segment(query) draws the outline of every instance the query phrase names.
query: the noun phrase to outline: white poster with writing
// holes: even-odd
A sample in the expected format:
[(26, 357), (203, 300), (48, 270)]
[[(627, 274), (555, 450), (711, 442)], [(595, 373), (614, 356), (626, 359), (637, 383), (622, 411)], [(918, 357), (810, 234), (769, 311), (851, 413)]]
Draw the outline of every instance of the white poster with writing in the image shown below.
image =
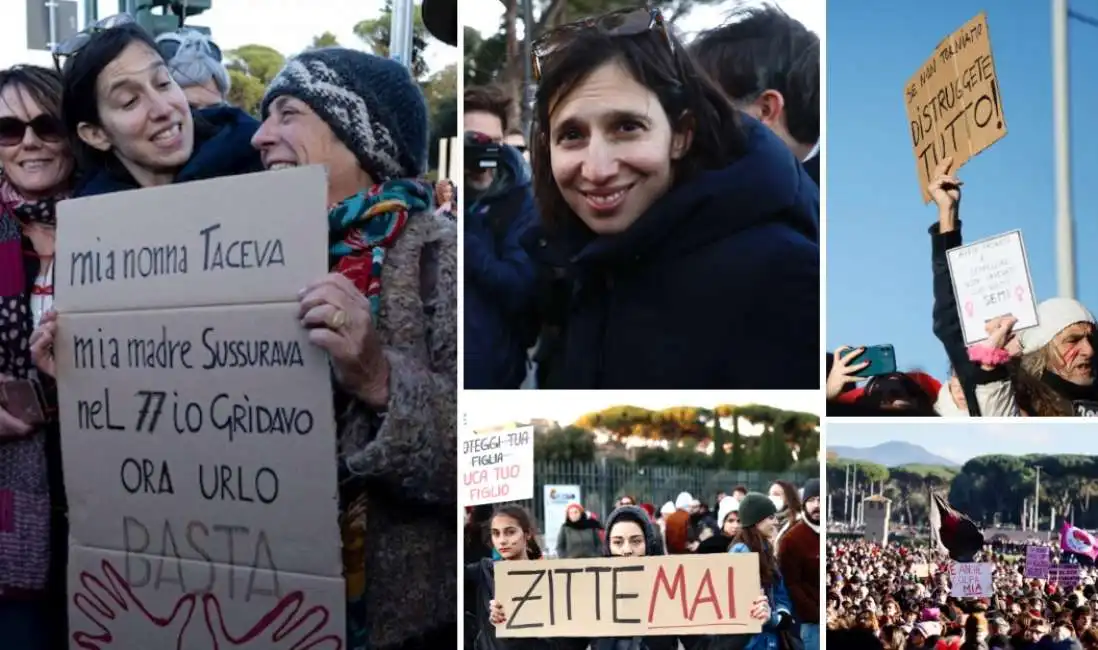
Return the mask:
[(985, 326), (990, 320), (1003, 316), (1013, 316), (1018, 321), (1014, 327), (1015, 332), (1038, 325), (1037, 306), (1021, 231), (1015, 230), (947, 251), (947, 258), (966, 345), (971, 345), (989, 338)]
[(460, 491), (461, 505), (468, 506), (534, 499), (534, 431), (532, 426), (498, 431), (474, 431), (465, 427), (461, 434), (459, 466), (462, 483)]
[(59, 203), (56, 284), (59, 333), (56, 345), (61, 442), (70, 520), (69, 589), (70, 647), (121, 648), (342, 647), (345, 622), (336, 468), (336, 435), (327, 355), (310, 343), (298, 320), (297, 291), (327, 273), (326, 179), (323, 169), (314, 167), (189, 183)]
[(577, 485), (554, 485), (543, 485), (544, 536), (546, 553), (551, 553), (555, 552), (558, 534), (567, 517), (567, 508), (570, 503), (582, 503), (581, 487)]
[(949, 574), (951, 585), (951, 596), (958, 598), (978, 598), (989, 597), (993, 596), (992, 581), (992, 574), (994, 565), (990, 563), (952, 563), (949, 567)]

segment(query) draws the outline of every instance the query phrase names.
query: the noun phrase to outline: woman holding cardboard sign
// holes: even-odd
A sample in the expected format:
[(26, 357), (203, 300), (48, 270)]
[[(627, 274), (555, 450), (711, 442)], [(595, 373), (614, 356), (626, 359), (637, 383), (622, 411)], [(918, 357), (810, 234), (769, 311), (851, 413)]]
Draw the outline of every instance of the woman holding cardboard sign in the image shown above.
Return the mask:
[[(711, 635), (686, 636), (671, 635), (624, 638), (556, 639), (556, 647), (565, 650), (671, 650), (676, 650), (681, 646), (687, 650), (732, 650), (744, 647), (751, 637), (740, 635), (715, 636)], [(607, 533), (603, 546), (603, 554), (608, 557), (641, 557), (664, 554), (658, 530), (644, 511), (637, 506), (620, 506), (607, 517), (606, 524)], [(771, 615), (766, 596), (760, 596), (752, 605), (751, 616), (759, 620), (768, 620)], [(490, 620), (492, 624), (498, 626), (506, 623), (507, 617), (503, 604), (493, 599), (491, 603)]]
[[(495, 562), (488, 557), (464, 566), (464, 583), (469, 595), (466, 599), (467, 614), (466, 631), (468, 636), (467, 647), (470, 643), (476, 650), (564, 650), (562, 644), (572, 640), (523, 638), (501, 639), (496, 637), (494, 627), (504, 623), (502, 604), (495, 600)], [(489, 522), (489, 532), (492, 549), (500, 556), (500, 561), (527, 560), (540, 560), (544, 556), (536, 540), (537, 533), (532, 516), (524, 507), (508, 503), (497, 508)]]
[[(453, 514), (456, 507), (456, 224), (431, 209), (432, 186), (419, 181), (428, 160), (427, 108), (422, 93), (405, 67), (394, 61), (343, 48), (316, 49), (290, 59), (270, 84), (261, 105), (264, 122), (256, 132), (246, 134), (259, 154), (237, 155), (239, 130), (222, 130), (187, 159), (176, 145), (190, 133), (185, 101), (141, 33), (126, 24), (94, 35), (66, 69), (83, 70), (86, 56), (101, 54), (107, 43), (133, 61), (100, 72), (143, 70), (138, 79), (120, 80), (124, 93), (101, 98), (99, 121), (80, 121), (76, 128), (86, 144), (117, 163), (138, 183), (189, 180), (222, 169), (227, 175), (241, 170), (231, 161), (257, 158), (267, 170), (321, 164), (328, 170), (329, 273), (300, 290), (298, 317), (311, 343), (328, 352), (335, 383), (340, 483), (345, 576), (348, 590), (348, 646), (349, 650), (450, 646), (457, 636), (456, 547)], [(57, 323), (49, 321), (36, 332), (39, 367), (48, 368)], [(149, 125), (114, 120), (113, 109), (130, 105), (150, 119)], [(140, 162), (155, 159), (185, 165), (177, 175), (153, 174)], [(218, 155), (215, 140), (229, 148), (211, 167), (198, 166), (199, 158)], [(119, 180), (105, 169), (100, 188)], [(114, 141), (113, 135), (145, 136), (145, 140)], [(95, 146), (105, 134), (110, 145), (105, 152)]]

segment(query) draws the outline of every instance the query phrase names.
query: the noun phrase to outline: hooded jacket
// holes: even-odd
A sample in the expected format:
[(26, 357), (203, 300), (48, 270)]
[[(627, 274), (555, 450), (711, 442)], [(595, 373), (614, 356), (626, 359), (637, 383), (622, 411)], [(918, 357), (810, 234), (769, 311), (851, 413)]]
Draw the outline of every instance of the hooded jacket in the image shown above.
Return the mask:
[[(259, 127), (259, 122), (238, 108), (227, 106), (215, 106), (193, 112), (195, 142), (191, 157), (175, 176), (173, 183), (203, 180), (263, 171), (260, 153), (252, 146), (251, 141)], [(119, 164), (113, 164), (95, 171), (84, 178), (74, 193), (76, 198), (136, 189), (141, 189), (134, 178)]]
[(537, 278), (534, 264), (521, 244), (522, 238), (537, 220), (527, 167), (519, 152), (511, 146), (501, 146), (501, 158), (493, 187), (466, 207), (464, 226), (464, 387), (468, 389), (518, 389), (525, 376), (527, 349), (533, 345), (536, 334), (536, 324), (533, 314)]
[(547, 380), (548, 388), (681, 389), (816, 389), (819, 385), (819, 190), (785, 145), (762, 124), (745, 116), (746, 153), (722, 169), (706, 171), (673, 187), (622, 233), (597, 237), (574, 217), (556, 232), (544, 232), (545, 246), (535, 253), (544, 264), (565, 268), (572, 288), (561, 344)]
[[(643, 510), (635, 506), (621, 506), (613, 511), (607, 518), (605, 523), (607, 534), (602, 547), (603, 555), (608, 557), (612, 555), (610, 549), (610, 534), (615, 524), (622, 521), (631, 521), (638, 524), (645, 533), (645, 555), (663, 555), (659, 531), (652, 523)], [(590, 650), (677, 650), (680, 640), (678, 636), (646, 636), (629, 638), (599, 638), (590, 640)], [(687, 645), (691, 650), (694, 646)], [(689, 638), (684, 637), (688, 642)]]

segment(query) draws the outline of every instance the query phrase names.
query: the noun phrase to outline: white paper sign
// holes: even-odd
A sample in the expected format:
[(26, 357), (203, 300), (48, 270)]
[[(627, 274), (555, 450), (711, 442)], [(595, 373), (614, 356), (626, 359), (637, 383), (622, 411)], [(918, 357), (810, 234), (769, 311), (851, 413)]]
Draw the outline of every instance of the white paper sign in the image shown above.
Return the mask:
[(993, 565), (989, 563), (952, 563), (949, 568), (949, 574), (952, 587), (951, 596), (958, 598), (974, 598), (989, 597), (993, 595), (992, 582), (992, 575)]
[[(299, 324), (297, 293), (303, 283), (328, 271), (324, 169), (301, 168), (64, 201), (58, 207), (57, 299), (59, 332), (55, 346), (62, 455), (70, 521), (68, 573), (70, 648), (206, 650), (213, 648), (342, 647), (346, 628), (346, 594), (339, 523), (336, 432), (329, 361)], [(265, 233), (258, 244), (249, 233)]]
[(534, 434), (532, 426), (495, 432), (477, 432), (466, 429), (462, 434), (459, 470), (462, 476), (461, 495), (461, 505), (468, 506), (532, 499), (534, 495)]
[(1015, 230), (947, 251), (947, 258), (966, 345), (971, 345), (987, 339), (985, 324), (994, 318), (1010, 315), (1017, 319), (1014, 332), (1038, 325), (1037, 307), (1021, 230)]
[(556, 548), (557, 536), (567, 516), (567, 508), (570, 503), (582, 503), (581, 496), (581, 487), (577, 485), (544, 485), (543, 491), (544, 532), (546, 552), (554, 552)]

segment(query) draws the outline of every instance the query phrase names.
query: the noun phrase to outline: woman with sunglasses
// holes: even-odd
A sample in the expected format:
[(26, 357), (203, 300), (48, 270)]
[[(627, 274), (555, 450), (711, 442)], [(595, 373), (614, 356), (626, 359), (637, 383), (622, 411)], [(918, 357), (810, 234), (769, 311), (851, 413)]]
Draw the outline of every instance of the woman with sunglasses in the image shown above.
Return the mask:
[(238, 108), (221, 106), (193, 111), (151, 36), (124, 14), (107, 19), (58, 45), (54, 56), (65, 57), (63, 116), (66, 129), (74, 144), (77, 160), (86, 179), (76, 191), (77, 197), (262, 171), (260, 156), (250, 143), (259, 123)]
[[(52, 302), (52, 267), (54, 244), (54, 203), (70, 194), (74, 163), (60, 123), (61, 79), (55, 71), (35, 66), (17, 66), (0, 72), (0, 380), (9, 386), (34, 380), (28, 347), (31, 332)], [(50, 434), (49, 426), (33, 426), (0, 405), (0, 638), (2, 647), (42, 649), (64, 643), (64, 556), (66, 552), (63, 498), (58, 436)], [(6, 404), (14, 412), (18, 405)]]
[(538, 39), (534, 48), (534, 73), (539, 77), (533, 138), (534, 190), (543, 223), (531, 253), (549, 268), (565, 268), (572, 285), (561, 349), (548, 379), (548, 388), (728, 389), (743, 388), (818, 388), (819, 290), (818, 189), (783, 143), (758, 122), (737, 112), (670, 32), (658, 10), (632, 9), (561, 27)]

